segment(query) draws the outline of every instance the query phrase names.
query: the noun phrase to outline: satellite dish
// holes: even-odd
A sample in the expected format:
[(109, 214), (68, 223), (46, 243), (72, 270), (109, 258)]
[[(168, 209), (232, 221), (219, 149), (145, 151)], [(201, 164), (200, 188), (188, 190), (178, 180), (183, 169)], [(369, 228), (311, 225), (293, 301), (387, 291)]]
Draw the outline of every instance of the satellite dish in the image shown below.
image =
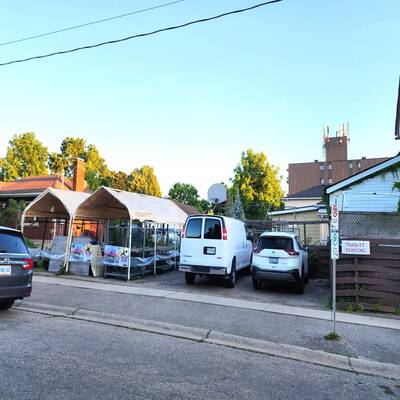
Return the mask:
[(225, 185), (218, 183), (216, 183), (211, 186), (208, 190), (208, 200), (210, 203), (219, 204), (226, 202), (227, 198), (227, 191)]

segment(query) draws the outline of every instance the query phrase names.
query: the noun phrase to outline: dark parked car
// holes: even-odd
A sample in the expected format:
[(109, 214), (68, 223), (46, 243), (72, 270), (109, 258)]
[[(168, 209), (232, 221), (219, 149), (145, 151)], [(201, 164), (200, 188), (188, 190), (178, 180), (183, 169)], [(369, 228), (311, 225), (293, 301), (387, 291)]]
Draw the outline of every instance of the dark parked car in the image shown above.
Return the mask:
[(4, 310), (10, 308), (16, 299), (21, 299), (31, 295), (32, 285), (32, 274), (33, 262), (22, 234), (20, 231), (0, 226), (0, 310)]

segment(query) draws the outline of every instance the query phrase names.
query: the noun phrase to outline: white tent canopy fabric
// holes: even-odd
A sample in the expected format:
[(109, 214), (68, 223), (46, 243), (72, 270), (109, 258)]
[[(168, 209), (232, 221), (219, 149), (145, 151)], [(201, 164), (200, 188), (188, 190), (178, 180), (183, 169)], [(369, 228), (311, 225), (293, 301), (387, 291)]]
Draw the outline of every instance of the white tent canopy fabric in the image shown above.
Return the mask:
[(163, 224), (183, 225), (188, 215), (171, 200), (135, 193), (123, 191), (106, 187), (101, 187), (78, 206), (75, 217), (82, 219), (124, 219), (144, 221), (150, 221)]
[(23, 217), (45, 217), (67, 219), (73, 219), (80, 204), (91, 195), (87, 193), (51, 188), (48, 188), (25, 208)]

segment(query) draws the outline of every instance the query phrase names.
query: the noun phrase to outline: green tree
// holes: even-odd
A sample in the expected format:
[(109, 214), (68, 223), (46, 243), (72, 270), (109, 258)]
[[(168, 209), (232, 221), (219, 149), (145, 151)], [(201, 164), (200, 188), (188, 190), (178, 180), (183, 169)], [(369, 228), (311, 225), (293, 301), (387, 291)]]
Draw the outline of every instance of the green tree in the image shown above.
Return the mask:
[(133, 170), (129, 177), (129, 181), (128, 186), (129, 191), (144, 194), (161, 197), (161, 190), (156, 176), (152, 167), (145, 165), (140, 168), (137, 168)]
[(196, 207), (199, 202), (199, 195), (197, 189), (191, 184), (177, 182), (173, 185), (169, 191), (168, 196), (171, 199), (176, 200), (184, 204), (192, 205)]
[(200, 199), (196, 207), (200, 212), (207, 214), (212, 210), (212, 206), (208, 201), (204, 199)]
[(17, 229), (21, 229), (21, 220), (22, 214), (26, 206), (26, 202), (22, 200), (19, 201), (14, 199), (10, 199), (7, 203), (6, 207), (0, 211), (0, 225), (6, 226)]
[(191, 205), (197, 208), (200, 212), (204, 213), (208, 213), (211, 209), (211, 205), (206, 199), (201, 199), (195, 186), (191, 184), (177, 182), (173, 185), (169, 191), (168, 196), (171, 199), (179, 201), (181, 203)]
[(86, 155), (86, 142), (83, 138), (65, 137), (61, 144), (59, 153), (54, 153), (54, 152), (49, 155), (48, 166), (52, 173), (63, 173), (67, 178), (72, 179), (74, 170), (73, 172), (74, 163), (77, 158), (85, 159)]
[(81, 157), (85, 162), (85, 178), (91, 190), (95, 190), (105, 182), (109, 173), (105, 160), (101, 157), (99, 152), (95, 145), (91, 144), (87, 145), (85, 139), (77, 137), (66, 137), (61, 144), (59, 153), (54, 152), (49, 155), (48, 164), (52, 173), (63, 173), (67, 178), (72, 179), (74, 171), (73, 170), (76, 159)]
[(280, 208), (284, 194), (280, 184), (282, 178), (279, 174), (279, 168), (274, 166), (268, 162), (266, 155), (262, 152), (254, 152), (251, 148), (242, 153), (241, 162), (234, 170), (234, 178), (232, 179), (233, 189), (238, 191), (245, 213), (246, 219), (265, 219), (268, 211)]
[(5, 158), (0, 160), (0, 179), (6, 181), (7, 181), (28, 176), (41, 175), (47, 175), (46, 161), (48, 154), (47, 148), (37, 139), (35, 133), (31, 132), (28, 132), (13, 136), (9, 143)]
[(120, 171), (118, 172), (112, 171), (108, 171), (108, 173), (104, 178), (102, 181), (102, 185), (110, 187), (115, 189), (124, 190), (124, 191), (128, 190), (128, 175), (124, 172)]

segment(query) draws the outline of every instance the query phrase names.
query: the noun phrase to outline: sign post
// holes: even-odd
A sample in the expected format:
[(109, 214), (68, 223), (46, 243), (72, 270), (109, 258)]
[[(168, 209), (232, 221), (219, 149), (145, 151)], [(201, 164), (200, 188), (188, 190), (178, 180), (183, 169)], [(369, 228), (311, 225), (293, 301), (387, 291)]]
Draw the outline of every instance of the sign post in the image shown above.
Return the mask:
[(332, 310), (333, 328), (333, 332), (336, 333), (336, 260), (339, 259), (339, 248), (340, 240), (338, 230), (339, 232), (339, 213), (338, 206), (335, 204), (331, 206), (331, 249), (332, 271)]

